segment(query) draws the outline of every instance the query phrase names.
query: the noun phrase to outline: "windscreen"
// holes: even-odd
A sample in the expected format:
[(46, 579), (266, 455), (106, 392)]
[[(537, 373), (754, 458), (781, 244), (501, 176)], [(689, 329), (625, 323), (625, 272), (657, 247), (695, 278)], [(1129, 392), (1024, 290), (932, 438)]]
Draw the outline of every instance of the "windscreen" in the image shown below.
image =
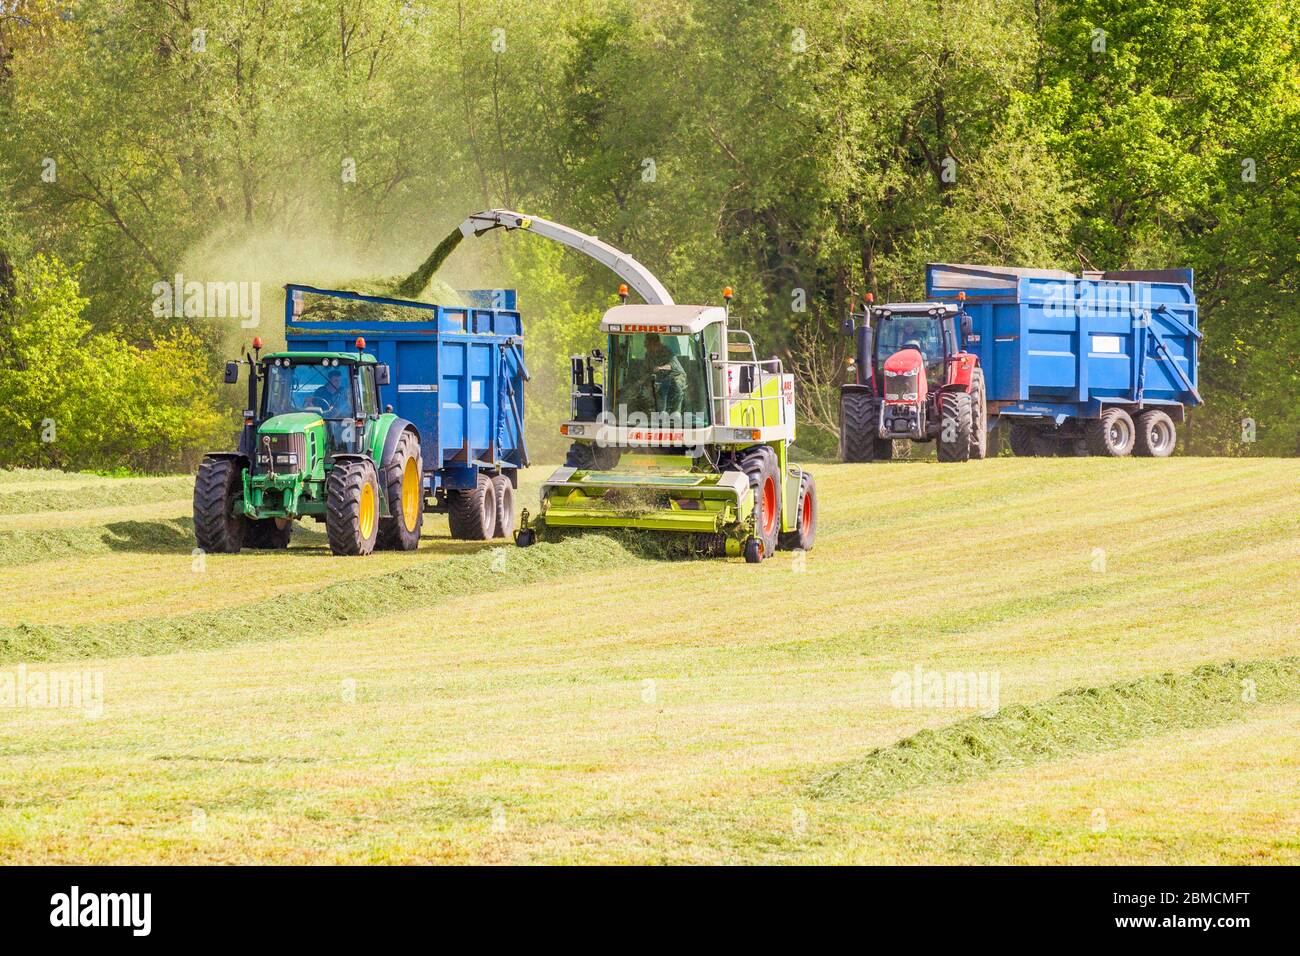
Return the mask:
[(647, 333), (613, 334), (610, 364), (611, 406), (620, 424), (635, 425), (644, 422), (656, 427), (708, 427), (709, 421), (707, 375), (708, 367), (699, 336)]
[(350, 419), (354, 417), (352, 366), (346, 364), (325, 366), (320, 364), (296, 363), (288, 365), (272, 364), (267, 367), (264, 416), (269, 417), (282, 414), (313, 411), (328, 419)]

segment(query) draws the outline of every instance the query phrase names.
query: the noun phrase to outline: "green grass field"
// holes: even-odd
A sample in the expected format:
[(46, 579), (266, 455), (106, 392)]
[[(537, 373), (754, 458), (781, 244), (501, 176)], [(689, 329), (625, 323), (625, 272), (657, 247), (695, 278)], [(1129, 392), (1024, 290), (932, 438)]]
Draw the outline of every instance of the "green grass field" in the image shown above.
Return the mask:
[[(0, 862), (691, 862), (1300, 863), (1300, 475), (1294, 460), (1152, 460), (1036, 459), (815, 466), (822, 506), (817, 549), (765, 562), (655, 560), (629, 542), (597, 536), (529, 549), (450, 542), (444, 519), (429, 520), (419, 553), (332, 558), (316, 525), (304, 527), (289, 552), (193, 557), (187, 479), (108, 479), (52, 473), (0, 473)], [(60, 674), (87, 680), (80, 706), (37, 707), (13, 690)], [(531, 506), (545, 468), (532, 468), (519, 498)], [(983, 694), (959, 693), (966, 674)]]

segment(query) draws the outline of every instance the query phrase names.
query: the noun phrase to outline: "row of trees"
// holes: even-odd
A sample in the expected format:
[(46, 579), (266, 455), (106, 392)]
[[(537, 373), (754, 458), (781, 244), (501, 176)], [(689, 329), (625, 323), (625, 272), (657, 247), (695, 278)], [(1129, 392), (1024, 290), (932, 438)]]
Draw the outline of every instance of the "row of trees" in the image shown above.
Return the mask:
[[(1300, 226), (1300, 12), (1284, 0), (620, 0), (492, 2), (341, 0), (122, 0), (113, 4), (0, 1), (0, 242), (76, 265), (88, 334), (109, 336), (149, 356), (165, 344), (213, 367), (246, 331), (231, 315), (198, 321), (151, 310), (155, 284), (180, 272), (202, 281), (261, 283), (263, 317), (275, 316), (274, 290), (286, 280), (336, 281), (410, 268), (467, 212), (501, 204), (588, 228), (650, 264), (681, 301), (713, 301), (728, 283), (749, 329), (808, 373), (835, 367), (837, 321), (860, 296), (917, 297), (927, 260), (1087, 268), (1193, 266), (1206, 338), (1201, 379), (1207, 402), (1187, 431), (1192, 453), (1300, 453), (1300, 324), (1294, 320)], [(447, 267), (457, 286), (518, 286), (529, 321), (534, 435), (552, 435), (568, 352), (592, 345), (593, 317), (607, 301), (613, 280), (581, 259), (510, 238), (459, 251)], [(72, 463), (148, 462), (193, 451), (198, 435), (142, 451), (66, 452)], [(804, 387), (829, 448), (836, 404), (821, 374)], [(202, 384), (184, 399), (213, 416), (239, 397)], [(1253, 420), (1255, 443), (1242, 443), (1242, 420)], [(33, 260), (10, 252), (19, 276)]]

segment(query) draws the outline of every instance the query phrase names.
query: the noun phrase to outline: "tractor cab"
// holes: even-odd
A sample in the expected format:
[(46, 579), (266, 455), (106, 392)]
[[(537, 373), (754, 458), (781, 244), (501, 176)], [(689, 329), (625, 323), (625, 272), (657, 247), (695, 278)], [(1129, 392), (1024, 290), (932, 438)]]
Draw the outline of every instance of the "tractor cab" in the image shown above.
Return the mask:
[(986, 422), (982, 375), (974, 355), (963, 351), (961, 342), (969, 333), (970, 318), (964, 310), (964, 296), (956, 302), (935, 302), (874, 304), (868, 296), (863, 313), (845, 320), (845, 331), (855, 338), (852, 378), (841, 389), (845, 420), (853, 419), (842, 433), (842, 454), (845, 460), (873, 460), (892, 457), (892, 442), (897, 439), (924, 441), (938, 440), (941, 459), (964, 460), (973, 452), (978, 458), (984, 455)]
[(288, 352), (267, 355), (262, 362), (263, 389), (258, 418), (262, 432), (307, 421), (324, 421), (327, 453), (356, 450), (359, 427), (364, 432), (367, 425), (378, 417), (381, 409), (377, 378), (378, 367), (373, 356), (367, 354)]

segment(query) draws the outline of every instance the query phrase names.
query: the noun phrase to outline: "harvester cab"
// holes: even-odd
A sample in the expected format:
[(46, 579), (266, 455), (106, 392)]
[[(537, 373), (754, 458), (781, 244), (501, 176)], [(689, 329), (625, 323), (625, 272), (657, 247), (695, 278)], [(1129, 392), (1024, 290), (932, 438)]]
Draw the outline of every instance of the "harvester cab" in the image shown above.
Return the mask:
[(962, 461), (987, 455), (987, 417), (983, 374), (976, 357), (961, 347), (970, 330), (963, 301), (875, 304), (868, 295), (862, 314), (848, 317), (844, 330), (855, 339), (850, 378), (841, 388), (841, 457), (846, 461), (889, 460), (895, 440), (937, 441), (940, 461)]
[(205, 455), (197, 476), (194, 497), (195, 534), (200, 549), (231, 554), (245, 547), (267, 549), (288, 547), (294, 519), (310, 516), (325, 524), (331, 550), (336, 554), (367, 554), (376, 547), (413, 551), (418, 545), (423, 512), (422, 475), (418, 435), (411, 425), (380, 406), (380, 387), (388, 384), (389, 368), (366, 351), (364, 338), (356, 339), (356, 352), (278, 352), (262, 355), (260, 338), (242, 362), (227, 363), (225, 382), (237, 382), (241, 365), (247, 365), (248, 399), (237, 451)]

